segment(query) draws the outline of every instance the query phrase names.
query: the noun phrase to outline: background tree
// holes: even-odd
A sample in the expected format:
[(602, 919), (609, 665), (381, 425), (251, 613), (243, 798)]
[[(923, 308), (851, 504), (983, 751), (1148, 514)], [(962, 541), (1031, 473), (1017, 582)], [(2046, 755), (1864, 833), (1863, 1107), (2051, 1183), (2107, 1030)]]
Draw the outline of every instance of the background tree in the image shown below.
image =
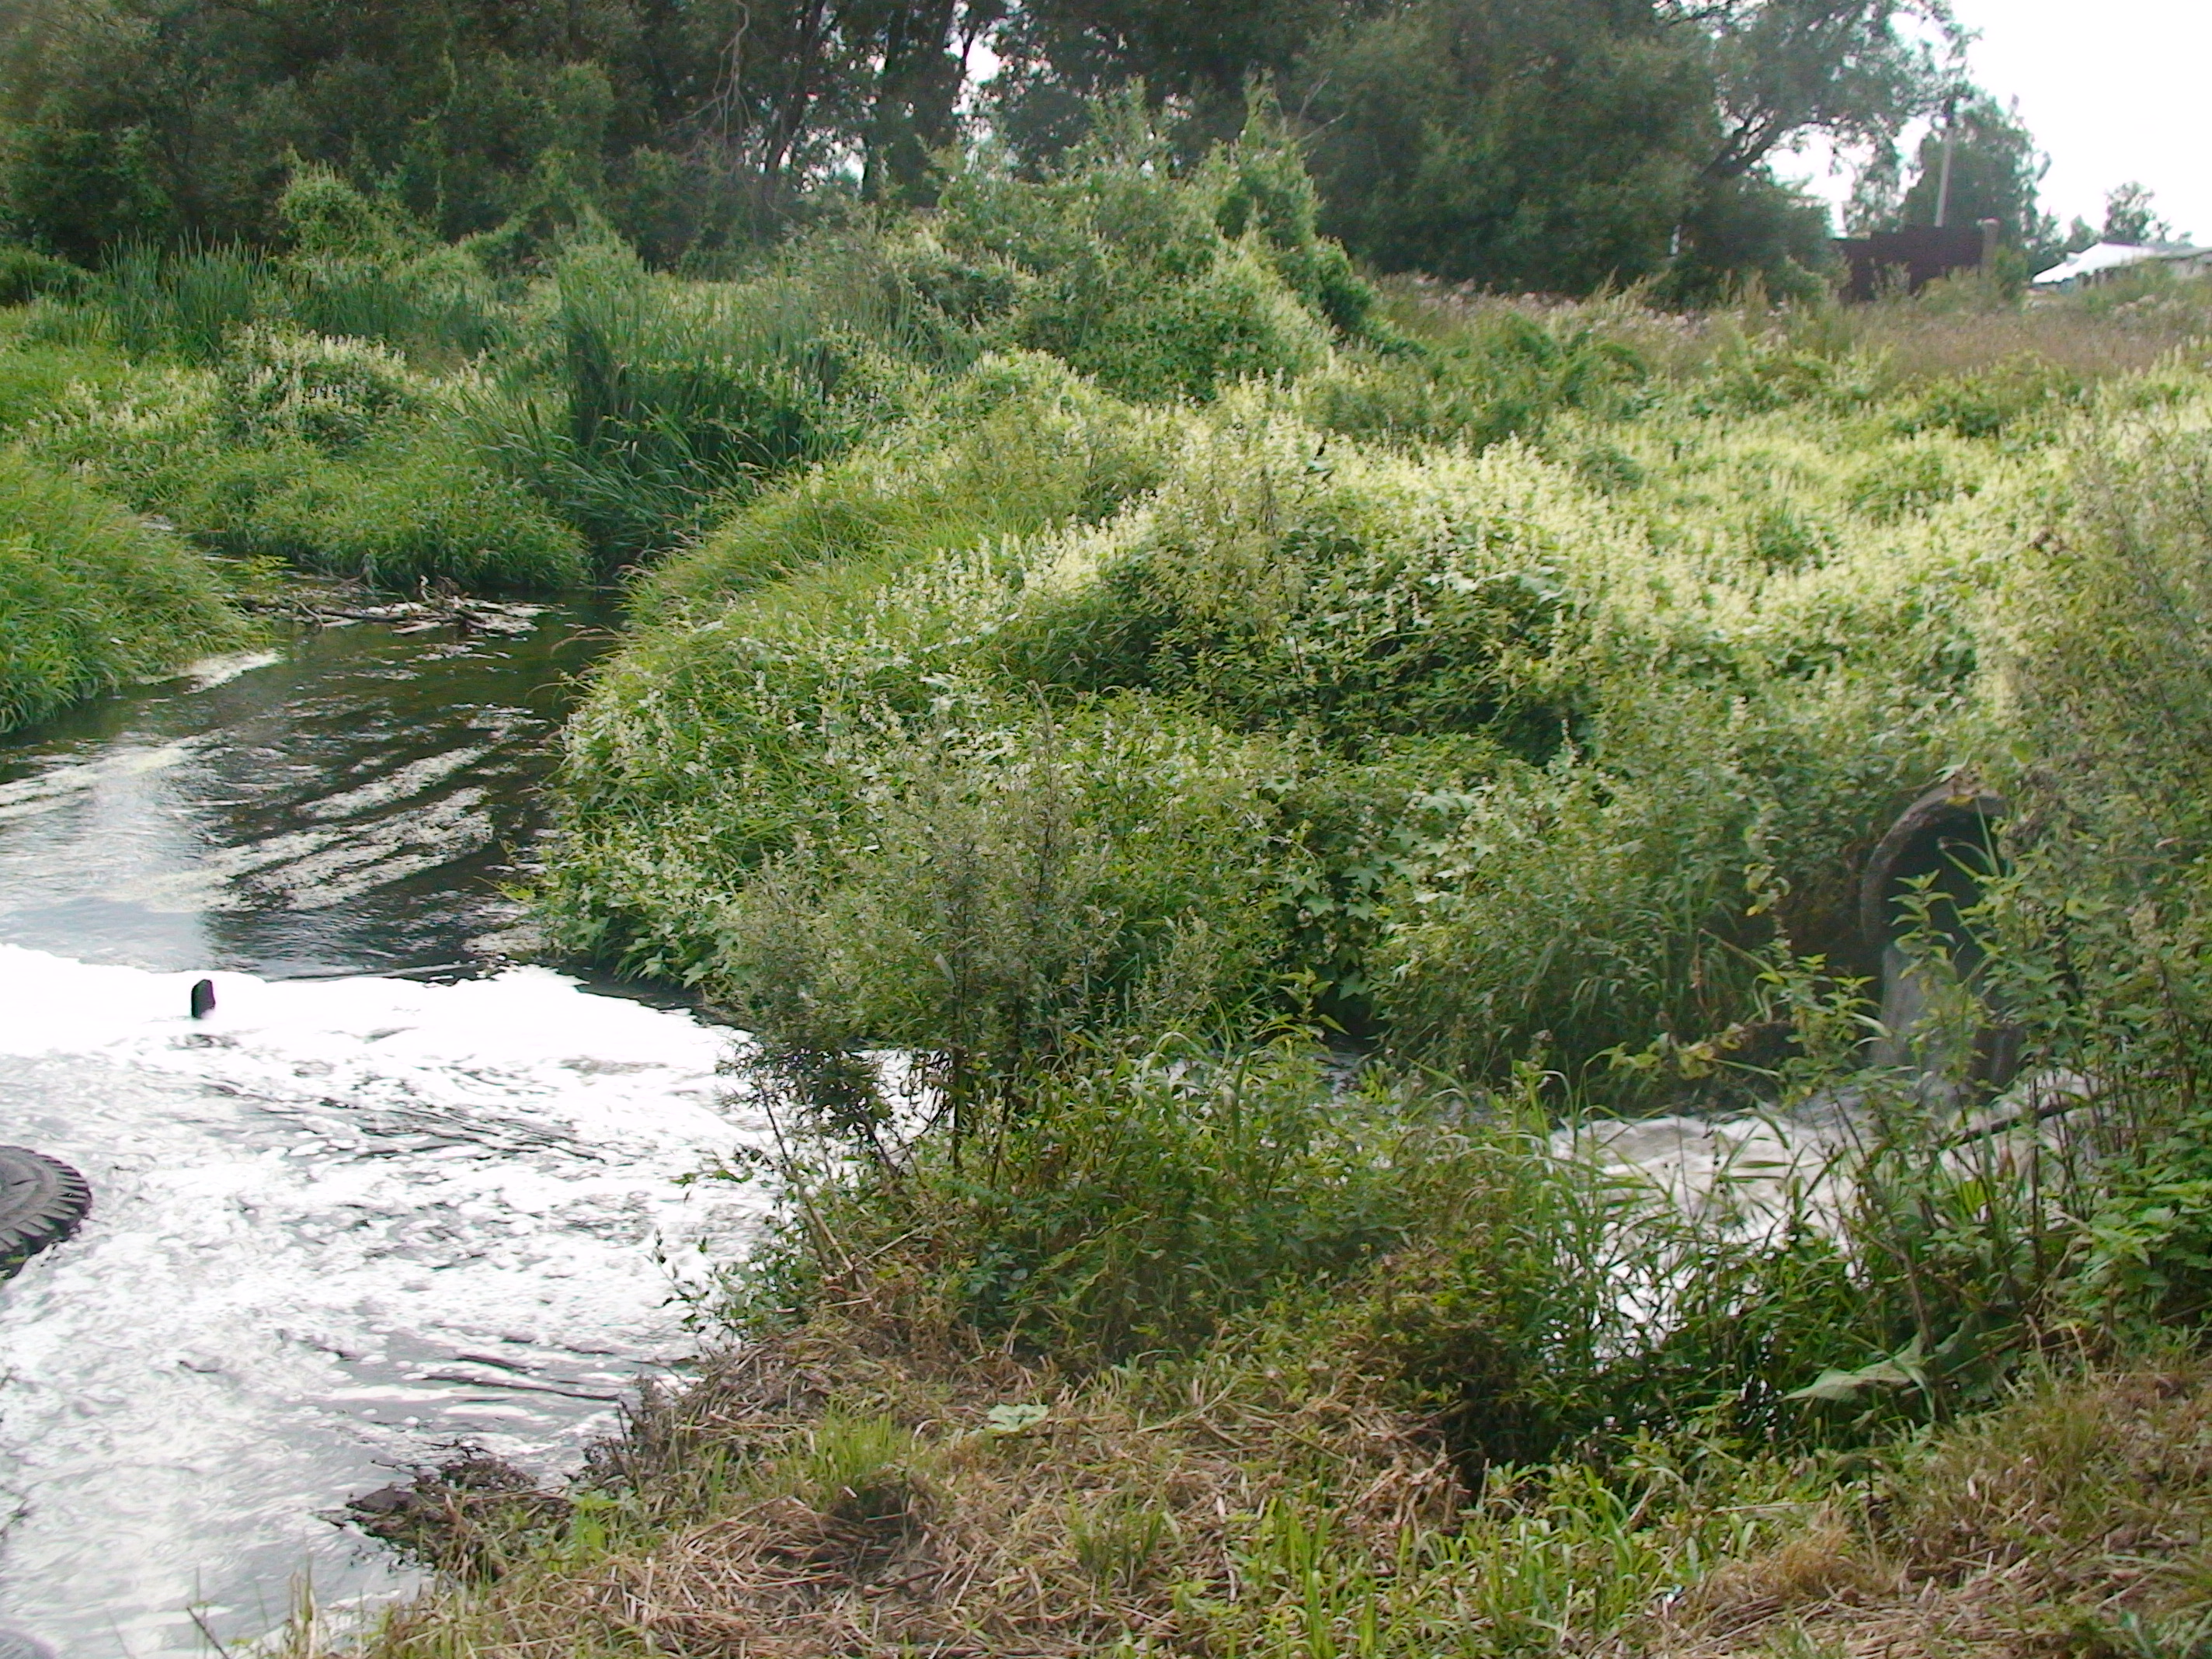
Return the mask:
[(994, 40), (1003, 66), (989, 91), (994, 124), (1033, 167), (1059, 156), (1088, 132), (1090, 101), (1130, 82), (1141, 82), (1154, 109), (1171, 115), (1186, 155), (1234, 136), (1243, 124), (1246, 86), (1257, 76), (1285, 77), (1311, 43), (1348, 17), (1376, 9), (1376, 0), (1028, 0), (1013, 9)]
[[(2016, 115), (1984, 91), (1967, 87), (1952, 102), (1949, 115), (1923, 137), (1913, 158), (1909, 182), (1900, 179), (1895, 165), (1871, 167), (1861, 175), (1849, 220), (1854, 234), (1863, 234), (1936, 222), (1941, 205), (1946, 224), (1964, 227), (1993, 218), (1998, 224), (2002, 270), (2016, 277), (2054, 262), (2067, 251), (2055, 220), (2040, 209), (2038, 192), (2049, 163)], [(1946, 136), (1951, 146), (1948, 204), (1942, 203)]]
[(1383, 268), (1418, 268), (1499, 286), (1571, 289), (1662, 275), (1680, 292), (1695, 292), (1754, 270), (1778, 279), (1825, 255), (1826, 224), (1819, 209), (1775, 181), (1767, 163), (1778, 146), (1815, 131), (1844, 142), (1886, 143), (1936, 96), (1936, 57), (1905, 25), (1914, 18), (1948, 28), (1941, 9), (1888, 0), (1414, 0), (1340, 26), (1302, 62), (1299, 100), (1316, 129), (1314, 153), (1334, 234)]
[(1581, 291), (1612, 277), (1632, 280), (1657, 269), (1705, 155), (1718, 137), (1698, 43), (1670, 29), (1646, 0), (1557, 0), (1535, 7), (1508, 0), (1424, 0), (1340, 29), (1304, 60), (1297, 99), (1312, 128), (1311, 158), (1325, 204), (1324, 228), (1377, 265), (1518, 288)]
[[(301, 164), (320, 167), (446, 239), (501, 231), (493, 248), (524, 258), (567, 223), (603, 216), (654, 263), (714, 270), (838, 202), (932, 203), (937, 157), (986, 123), (1029, 173), (1049, 170), (1109, 93), (1136, 85), (1182, 165), (1244, 127), (1251, 87), (1277, 88), (1321, 181), (1326, 228), (1372, 263), (1507, 287), (1570, 290), (1648, 277), (1692, 299), (1759, 272), (1772, 285), (1800, 282), (1826, 252), (1822, 211), (1771, 174), (1775, 150), (1808, 131), (1880, 149), (1933, 96), (1935, 59), (1907, 21), (1950, 28), (1940, 0), (0, 0), (0, 197), (17, 234), (81, 261), (132, 240), (277, 239), (276, 198)], [(969, 64), (988, 40), (1002, 68), (978, 89)]]
[(2121, 185), (2108, 192), (2101, 240), (2137, 246), (2161, 243), (2172, 239), (2172, 228), (2154, 210), (2152, 191), (2137, 181)]
[(663, 261), (699, 245), (750, 239), (814, 192), (862, 186), (885, 198), (920, 189), (933, 151), (954, 140), (968, 47), (1003, 14), (1000, 0), (536, 0), (494, 5), (436, 0), (11, 0), (0, 9), (0, 106), (9, 118), (6, 196), (19, 231), (76, 258), (131, 237), (260, 240), (272, 234), (275, 199), (295, 161), (316, 162), (399, 204), (447, 238), (481, 232), (532, 214), (596, 209)]

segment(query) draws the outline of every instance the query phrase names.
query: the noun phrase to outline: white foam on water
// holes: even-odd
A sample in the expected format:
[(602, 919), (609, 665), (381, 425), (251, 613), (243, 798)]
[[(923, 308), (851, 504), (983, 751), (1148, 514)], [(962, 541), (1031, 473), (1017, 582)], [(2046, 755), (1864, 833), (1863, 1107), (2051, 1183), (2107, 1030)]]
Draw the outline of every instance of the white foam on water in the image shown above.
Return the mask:
[(1838, 1156), (1846, 1141), (1840, 1127), (1819, 1113), (1793, 1117), (1746, 1115), (1715, 1119), (1675, 1115), (1638, 1120), (1595, 1120), (1559, 1133), (1553, 1143), (1561, 1154), (1588, 1158), (1604, 1168), (1636, 1175), (1687, 1215), (1716, 1224), (1741, 1236), (1764, 1236), (1798, 1218), (1832, 1230), (1838, 1224), (1847, 1176)]
[(92, 760), (56, 765), (27, 778), (0, 785), (0, 820), (42, 814), (77, 802), (100, 790), (178, 767), (191, 758), (198, 745), (191, 738), (175, 742), (111, 748)]
[(309, 816), (319, 819), (352, 817), (420, 793), (477, 763), (492, 751), (489, 744), (460, 748), (429, 756), (399, 767), (369, 783), (307, 804), (303, 810)]
[(290, 1577), (310, 1569), (324, 1597), (390, 1593), (404, 1583), (380, 1553), (354, 1542), (317, 1514), (459, 1437), (548, 1472), (568, 1467), (643, 1367), (687, 1351), (668, 1262), (704, 1265), (743, 1246), (762, 1201), (750, 1189), (676, 1181), (762, 1132), (715, 1072), (732, 1037), (682, 1014), (601, 996), (542, 969), (443, 986), (375, 978), (276, 982), (216, 973), (216, 1010), (201, 1023), (185, 1012), (194, 975), (87, 964), (0, 945), (0, 1137), (60, 1155), (92, 1181), (96, 1209), (79, 1237), (39, 1256), (0, 1291), (0, 1624), (44, 1637), (70, 1659), (201, 1648), (190, 1603), (227, 1639), (267, 1629), (283, 1611)]
[(216, 655), (199, 659), (186, 665), (177, 677), (190, 680), (191, 691), (204, 691), (222, 685), (258, 669), (276, 665), (284, 659), (281, 652), (265, 650)]

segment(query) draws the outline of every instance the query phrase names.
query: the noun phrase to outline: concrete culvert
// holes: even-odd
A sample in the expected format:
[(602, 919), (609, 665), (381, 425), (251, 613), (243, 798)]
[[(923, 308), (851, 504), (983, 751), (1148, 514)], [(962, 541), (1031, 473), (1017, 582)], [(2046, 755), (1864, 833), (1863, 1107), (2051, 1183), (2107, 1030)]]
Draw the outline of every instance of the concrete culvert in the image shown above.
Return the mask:
[[(1889, 1035), (1876, 1058), (1885, 1064), (1915, 1064), (1935, 1072), (1936, 1056), (1924, 1052), (1934, 1010), (1935, 983), (1925, 963), (1914, 962), (1903, 941), (1923, 927), (1947, 951), (1958, 980), (1981, 1006), (1966, 1079), (1978, 1088), (2002, 1088), (2019, 1069), (2019, 1034), (2003, 1023), (1978, 981), (1984, 951), (1964, 919), (1981, 896), (1984, 884), (2001, 868), (1996, 830), (2010, 810), (2004, 798), (1961, 773), (1918, 798), (1901, 814), (1870, 855), (1862, 880), (1859, 921), (1863, 938), (1881, 964), (1881, 1022)], [(1925, 892), (1924, 913), (1914, 896)]]
[(43, 1153), (20, 1146), (0, 1146), (0, 1279), (14, 1274), (29, 1256), (69, 1237), (92, 1207), (92, 1191), (83, 1176), (70, 1166)]

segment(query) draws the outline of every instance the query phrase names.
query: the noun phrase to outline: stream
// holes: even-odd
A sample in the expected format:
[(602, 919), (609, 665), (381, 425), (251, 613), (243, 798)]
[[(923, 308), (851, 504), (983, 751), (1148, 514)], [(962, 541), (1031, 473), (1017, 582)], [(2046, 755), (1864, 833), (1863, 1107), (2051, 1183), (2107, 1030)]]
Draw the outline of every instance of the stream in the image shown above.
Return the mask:
[[(510, 961), (530, 948), (521, 907), (504, 890), (527, 873), (553, 738), (575, 677), (605, 641), (601, 617), (553, 608), (505, 635), (368, 623), (313, 632), (87, 705), (0, 745), (0, 1139), (58, 1155), (89, 1177), (95, 1208), (82, 1231), (0, 1286), (0, 1626), (76, 1659), (200, 1650), (270, 1632), (309, 1589), (321, 1607), (376, 1604), (415, 1582), (383, 1552), (326, 1518), (343, 1500), (465, 1441), (555, 1477), (614, 1423), (623, 1392), (687, 1350), (676, 1285), (702, 1246), (740, 1243), (761, 1202), (749, 1189), (675, 1181), (758, 1132), (716, 1072), (731, 1037), (690, 1014)], [(188, 1018), (189, 988), (204, 975), (216, 986), (211, 1017)]]
[[(578, 675), (609, 640), (599, 615), (550, 608), (501, 632), (369, 623), (310, 632), (88, 705), (0, 744), (0, 1139), (60, 1156), (90, 1178), (95, 1206), (85, 1227), (0, 1285), (0, 1659), (16, 1659), (25, 1636), (70, 1659), (206, 1652), (273, 1632), (305, 1594), (322, 1610), (374, 1608), (420, 1581), (330, 1515), (344, 1500), (467, 1443), (556, 1480), (617, 1419), (624, 1395), (689, 1351), (680, 1290), (757, 1226), (762, 1199), (752, 1188), (678, 1180), (764, 1133), (718, 1069), (733, 1039), (684, 1010), (516, 962), (534, 948), (514, 886), (529, 875), (556, 735)], [(1668, 1117), (1559, 1136), (1559, 1149), (1640, 1174), (1692, 1209), (1723, 1194), (1747, 1226), (1768, 1227), (1808, 1182), (1823, 1212), (1834, 1125)], [(216, 990), (211, 1015), (190, 1018), (191, 988), (207, 976)]]

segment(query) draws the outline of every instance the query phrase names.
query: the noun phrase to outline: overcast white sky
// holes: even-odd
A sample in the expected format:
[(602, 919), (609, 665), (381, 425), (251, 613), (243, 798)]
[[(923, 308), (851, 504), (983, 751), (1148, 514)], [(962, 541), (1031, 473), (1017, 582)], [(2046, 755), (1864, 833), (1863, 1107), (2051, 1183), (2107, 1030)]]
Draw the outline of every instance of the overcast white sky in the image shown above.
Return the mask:
[[(2132, 179), (2151, 187), (2159, 212), (2181, 234), (2212, 241), (2212, 0), (1953, 0), (1960, 21), (1981, 35), (1970, 49), (1969, 75), (2001, 100), (2017, 100), (2021, 118), (2052, 162), (2043, 185), (2043, 205), (2064, 225), (2077, 215), (2100, 224), (2106, 191)], [(1815, 182), (1820, 193), (1838, 201), (1849, 191), (1847, 180)]]

